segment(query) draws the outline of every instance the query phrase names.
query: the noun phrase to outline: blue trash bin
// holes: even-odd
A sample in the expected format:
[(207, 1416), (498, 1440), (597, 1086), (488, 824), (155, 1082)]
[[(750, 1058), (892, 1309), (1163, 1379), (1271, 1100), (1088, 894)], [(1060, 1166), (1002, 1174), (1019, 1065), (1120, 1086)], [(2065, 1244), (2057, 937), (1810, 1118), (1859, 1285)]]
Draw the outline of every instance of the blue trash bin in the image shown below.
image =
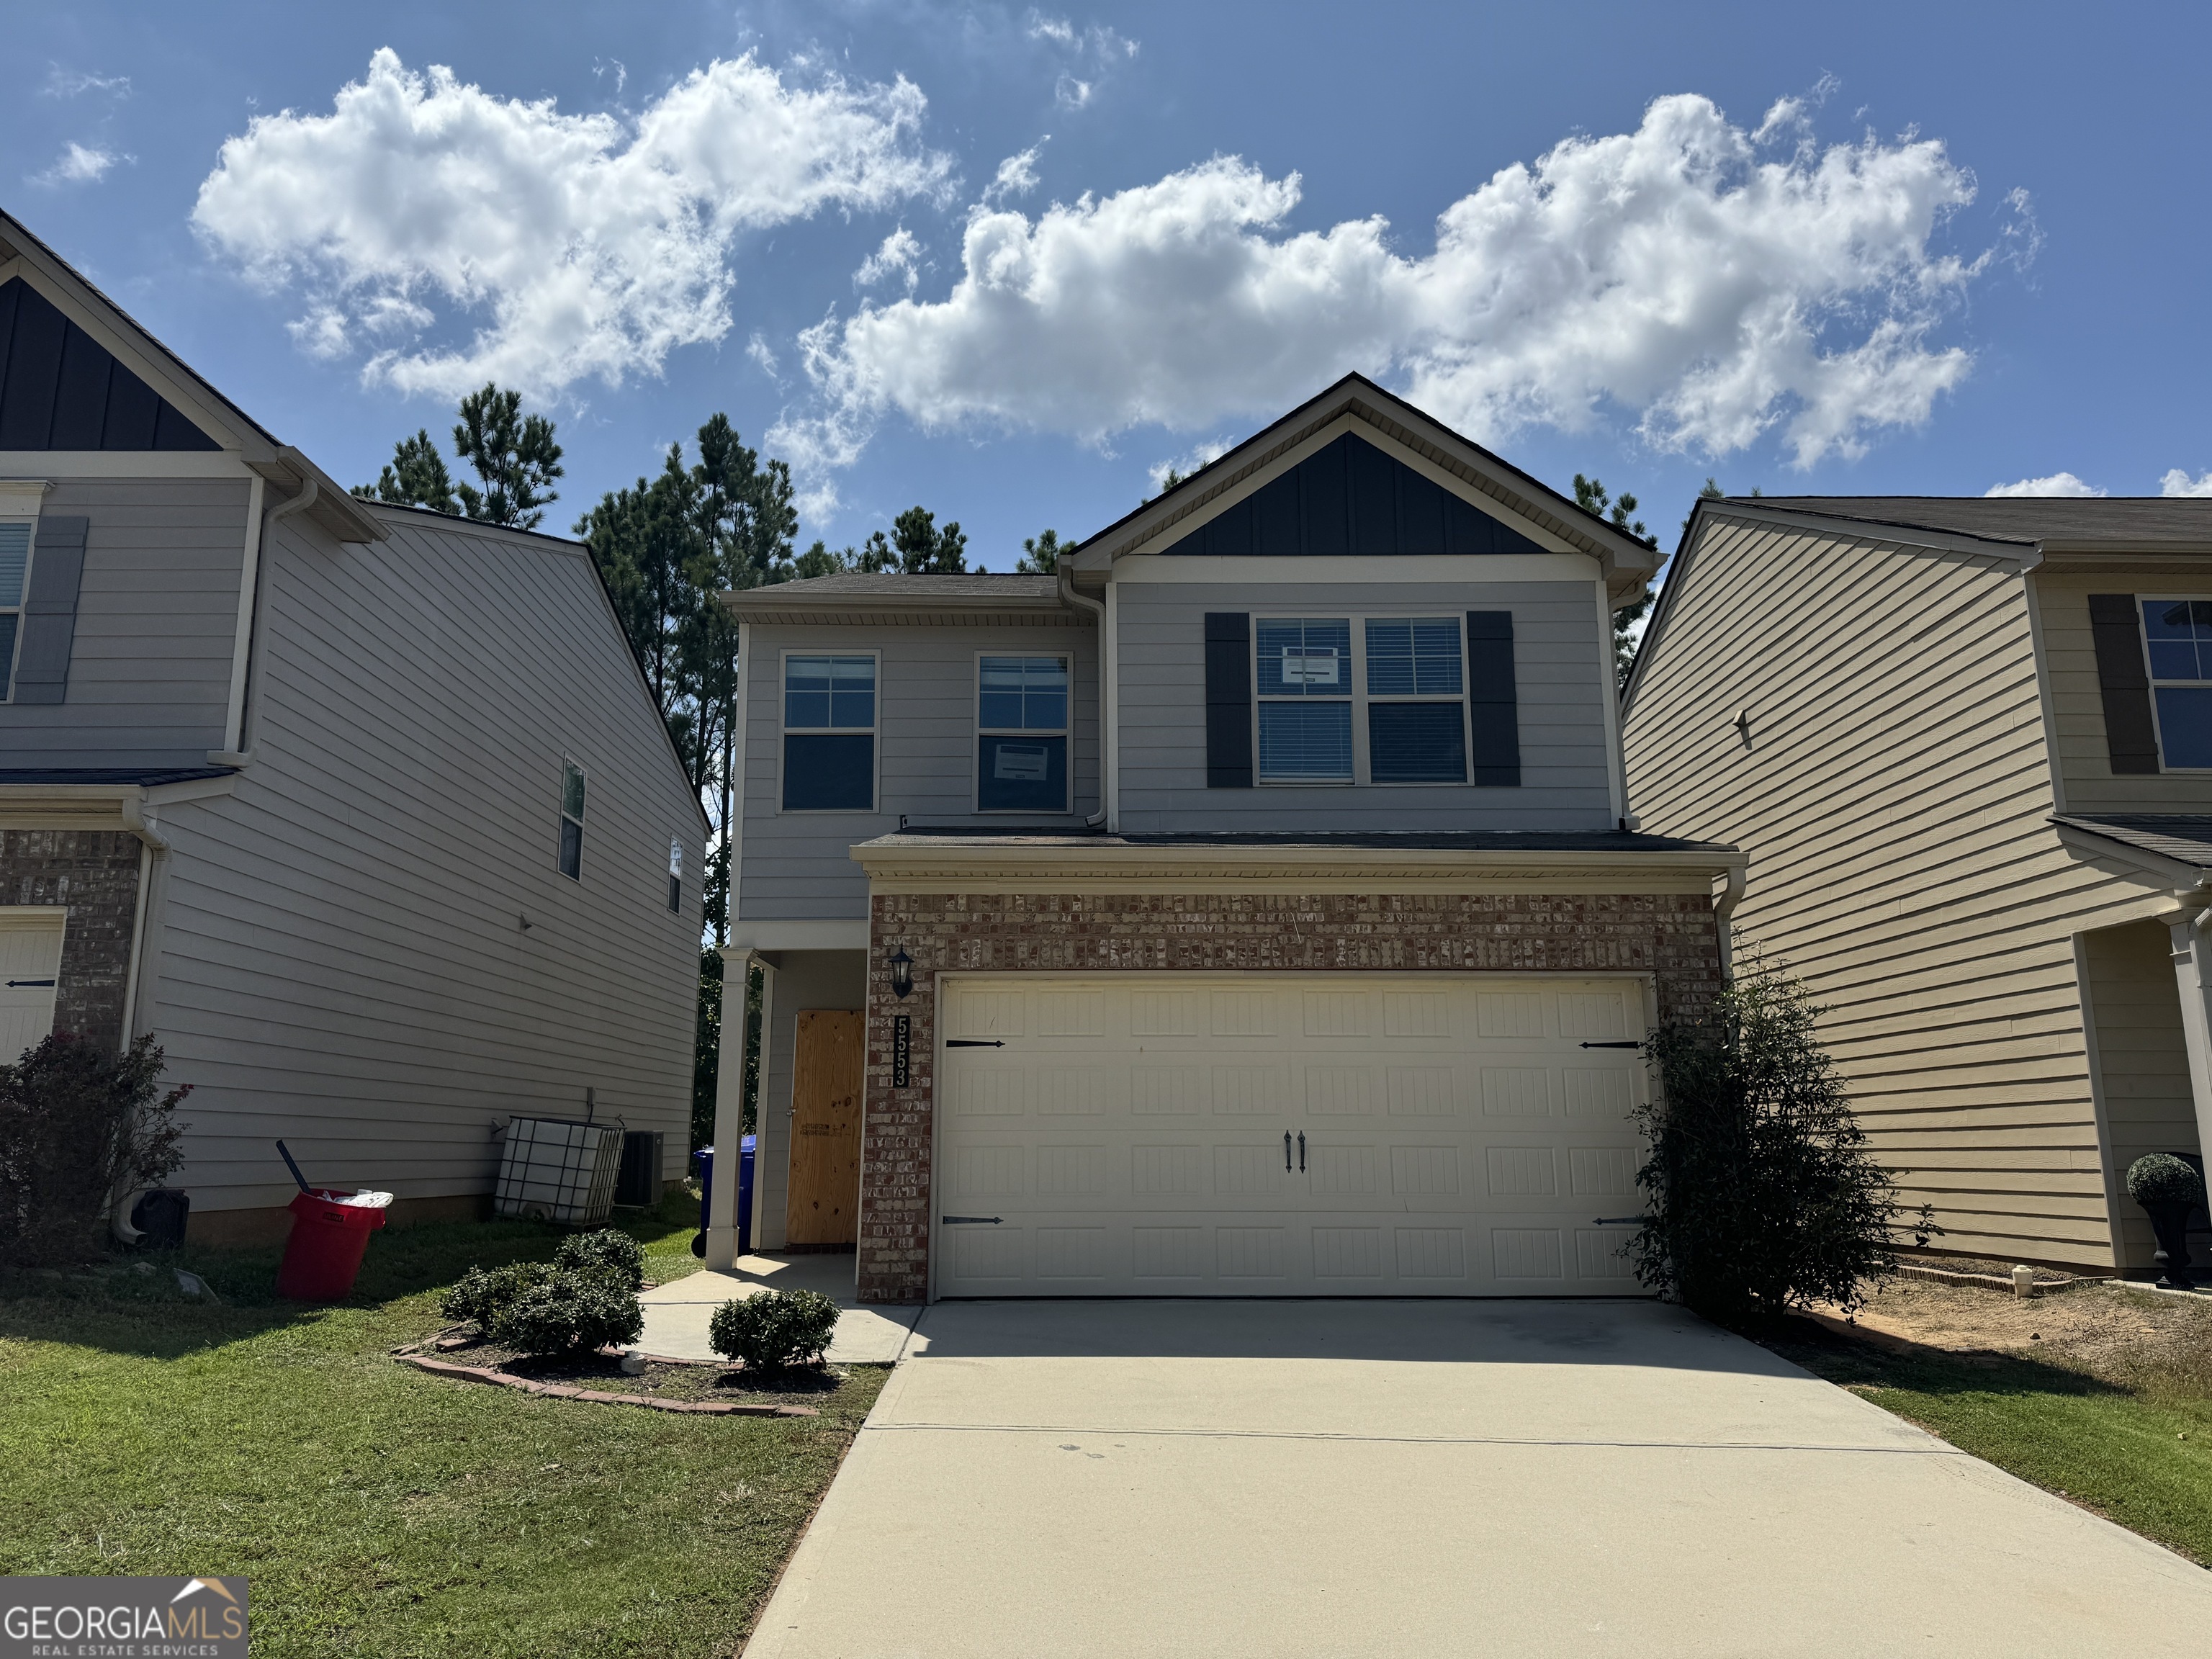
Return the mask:
[[(737, 1218), (739, 1255), (749, 1254), (751, 1247), (750, 1224), (757, 1136), (750, 1134), (741, 1137)], [(692, 1157), (698, 1168), (702, 1191), (698, 1231), (691, 1245), (694, 1256), (704, 1257), (709, 1220), (714, 1155), (713, 1147), (696, 1150)]]

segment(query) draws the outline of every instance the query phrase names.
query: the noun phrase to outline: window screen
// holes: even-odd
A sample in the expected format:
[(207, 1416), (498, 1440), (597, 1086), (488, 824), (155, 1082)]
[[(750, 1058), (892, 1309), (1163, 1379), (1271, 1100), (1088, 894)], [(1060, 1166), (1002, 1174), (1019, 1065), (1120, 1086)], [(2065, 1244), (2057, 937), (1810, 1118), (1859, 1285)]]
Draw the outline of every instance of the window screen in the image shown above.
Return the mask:
[(1353, 778), (1351, 628), (1349, 619), (1261, 619), (1255, 621), (1261, 779), (1264, 781), (1351, 781)]
[(1467, 777), (1462, 638), (1457, 617), (1422, 618), (1370, 618), (1364, 624), (1370, 778), (1374, 783), (1464, 782)]
[(1025, 811), (1056, 814), (1068, 811), (1069, 661), (1066, 657), (983, 657), (978, 660), (978, 810), (981, 811)]
[(2166, 769), (2212, 770), (2212, 600), (2144, 599), (2142, 606), (2161, 760)]
[(872, 811), (874, 804), (878, 663), (873, 655), (795, 655), (784, 658), (784, 718), (782, 805), (784, 810)]

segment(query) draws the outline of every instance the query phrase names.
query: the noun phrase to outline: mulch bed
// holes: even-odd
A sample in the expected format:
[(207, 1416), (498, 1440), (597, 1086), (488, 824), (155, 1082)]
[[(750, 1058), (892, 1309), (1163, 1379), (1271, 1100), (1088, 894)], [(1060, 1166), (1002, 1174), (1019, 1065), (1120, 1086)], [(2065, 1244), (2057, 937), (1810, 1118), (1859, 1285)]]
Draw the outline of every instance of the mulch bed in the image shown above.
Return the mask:
[(449, 1334), (394, 1351), (395, 1359), (432, 1375), (550, 1397), (698, 1415), (809, 1418), (818, 1415), (816, 1407), (799, 1402), (805, 1395), (833, 1393), (842, 1378), (825, 1367), (763, 1375), (720, 1364), (647, 1355), (644, 1371), (634, 1376), (623, 1371), (619, 1349), (560, 1356), (531, 1356), (507, 1351), (469, 1337)]

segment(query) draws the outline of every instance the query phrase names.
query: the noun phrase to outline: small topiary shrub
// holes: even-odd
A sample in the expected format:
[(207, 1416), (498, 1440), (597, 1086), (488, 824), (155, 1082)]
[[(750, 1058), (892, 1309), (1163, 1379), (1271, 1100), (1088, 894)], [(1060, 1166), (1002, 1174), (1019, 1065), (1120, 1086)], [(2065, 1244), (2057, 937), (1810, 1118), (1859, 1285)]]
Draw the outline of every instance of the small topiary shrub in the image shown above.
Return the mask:
[(440, 1306), (448, 1318), (475, 1322), (487, 1340), (527, 1354), (550, 1355), (633, 1342), (642, 1328), (642, 1314), (634, 1286), (619, 1273), (601, 1266), (578, 1267), (556, 1261), (514, 1263), (492, 1269), (473, 1268), (447, 1292)]
[(2133, 1162), (2127, 1173), (2126, 1182), (2130, 1198), (2144, 1208), (2160, 1204), (2197, 1204), (2204, 1196), (2203, 1184), (2195, 1170), (2185, 1161), (2172, 1153), (2150, 1153)]
[(611, 1228), (590, 1233), (574, 1235), (563, 1240), (554, 1258), (558, 1265), (582, 1271), (604, 1271), (624, 1283), (632, 1291), (643, 1287), (645, 1254), (642, 1245), (622, 1230)]
[(709, 1340), (714, 1351), (752, 1370), (774, 1370), (805, 1364), (818, 1364), (835, 1333), (840, 1310), (834, 1300), (817, 1291), (771, 1291), (723, 1304), (711, 1317)]

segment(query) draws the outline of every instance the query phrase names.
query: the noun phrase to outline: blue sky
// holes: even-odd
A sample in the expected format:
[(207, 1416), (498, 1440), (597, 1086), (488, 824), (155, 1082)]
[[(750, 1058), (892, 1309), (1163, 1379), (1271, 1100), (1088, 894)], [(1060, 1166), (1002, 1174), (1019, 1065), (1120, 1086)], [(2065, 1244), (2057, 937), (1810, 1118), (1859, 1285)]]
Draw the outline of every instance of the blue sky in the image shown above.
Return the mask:
[(2156, 494), (2212, 473), (2204, 402), (2208, 15), (2200, 9), (1956, 8), (1936, 6), (1425, 6), (451, 5), (41, 8), (15, 16), (0, 118), (0, 201), (240, 403), (345, 482), (370, 477), (400, 434), (448, 428), (454, 390), (496, 371), (558, 420), (568, 470), (551, 529), (719, 410), (798, 465), (812, 536), (848, 544), (916, 501), (969, 529), (972, 558), (1007, 569), (1027, 533), (1087, 534), (1135, 505), (1163, 464), (1205, 457), (1354, 367), (1368, 371), (1559, 487), (1580, 469), (1636, 492), (1668, 541), (1703, 477), (1774, 493), (1960, 493), (2063, 475), (2111, 494)]

